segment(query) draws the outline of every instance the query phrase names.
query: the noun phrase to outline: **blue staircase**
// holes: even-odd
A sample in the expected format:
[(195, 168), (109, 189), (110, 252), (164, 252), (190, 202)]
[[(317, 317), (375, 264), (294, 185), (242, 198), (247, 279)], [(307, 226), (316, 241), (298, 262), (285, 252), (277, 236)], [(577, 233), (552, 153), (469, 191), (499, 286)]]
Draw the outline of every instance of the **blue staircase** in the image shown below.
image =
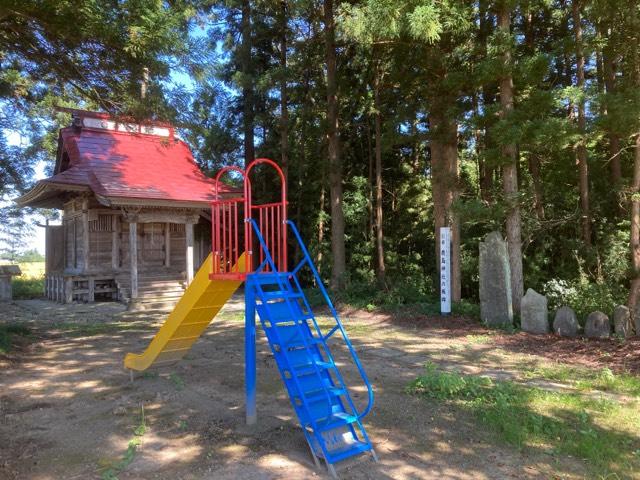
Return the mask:
[[(286, 223), (298, 242), (304, 259), (290, 272), (278, 272), (256, 222), (251, 220), (253, 228), (264, 254), (264, 260), (254, 273), (247, 276), (246, 288), (252, 290), (247, 296), (248, 301), (255, 301), (255, 307), (288, 394), (317, 466), (321, 466), (318, 458), (323, 458), (331, 475), (337, 479), (334, 463), (368, 451), (376, 462), (377, 457), (361, 420), (369, 413), (373, 405), (373, 391), (367, 377), (298, 231), (292, 221)], [(333, 336), (342, 338), (368, 391), (368, 404), (361, 412), (357, 411), (348, 389), (329, 349), (328, 342)], [(306, 266), (322, 294), (335, 322), (325, 334), (321, 329), (302, 289), (299, 278), (301, 271)]]

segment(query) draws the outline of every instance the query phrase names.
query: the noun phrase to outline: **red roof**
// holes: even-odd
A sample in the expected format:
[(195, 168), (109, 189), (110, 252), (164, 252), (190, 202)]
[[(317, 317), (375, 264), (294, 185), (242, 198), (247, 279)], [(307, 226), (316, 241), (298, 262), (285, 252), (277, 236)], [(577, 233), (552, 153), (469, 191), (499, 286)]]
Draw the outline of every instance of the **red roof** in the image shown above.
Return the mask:
[[(92, 190), (103, 203), (120, 204), (142, 203), (151, 199), (155, 204), (174, 205), (182, 201), (190, 206), (197, 204), (207, 205), (214, 197), (214, 180), (204, 175), (195, 162), (187, 144), (174, 137), (172, 128), (171, 135), (165, 136), (134, 132), (111, 130), (102, 128), (68, 127), (60, 130), (59, 155), (55, 175), (38, 183), (32, 195), (24, 195), (24, 201), (30, 203), (38, 197), (43, 198), (36, 190), (42, 193), (50, 188), (65, 189), (65, 185), (73, 189), (83, 188)], [(221, 185), (221, 191), (230, 192), (228, 187)]]

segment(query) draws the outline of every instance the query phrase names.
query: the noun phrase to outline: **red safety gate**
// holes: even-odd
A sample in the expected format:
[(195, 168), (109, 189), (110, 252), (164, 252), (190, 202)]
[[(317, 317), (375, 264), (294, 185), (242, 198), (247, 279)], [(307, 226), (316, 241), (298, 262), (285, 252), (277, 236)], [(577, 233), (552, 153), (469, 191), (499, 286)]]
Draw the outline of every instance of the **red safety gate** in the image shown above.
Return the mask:
[[(237, 167), (226, 167), (219, 171), (215, 178), (215, 191), (216, 200), (212, 202), (212, 249), (213, 266), (210, 278), (244, 279), (246, 274), (254, 271), (264, 260), (264, 253), (257, 243), (251, 220), (255, 221), (262, 235), (275, 264), (279, 271), (287, 271), (287, 206), (285, 177), (279, 166), (271, 160), (264, 158), (253, 160), (244, 171)], [(281, 183), (280, 200), (277, 202), (253, 205), (250, 175), (253, 168), (261, 164), (268, 165), (275, 169)], [(223, 198), (219, 193), (219, 184), (223, 175), (234, 172), (241, 177), (243, 186), (243, 196)], [(243, 252), (247, 252), (247, 273), (241, 273), (238, 261)], [(270, 272), (268, 264), (262, 271)], [(260, 255), (253, 255), (258, 250)]]

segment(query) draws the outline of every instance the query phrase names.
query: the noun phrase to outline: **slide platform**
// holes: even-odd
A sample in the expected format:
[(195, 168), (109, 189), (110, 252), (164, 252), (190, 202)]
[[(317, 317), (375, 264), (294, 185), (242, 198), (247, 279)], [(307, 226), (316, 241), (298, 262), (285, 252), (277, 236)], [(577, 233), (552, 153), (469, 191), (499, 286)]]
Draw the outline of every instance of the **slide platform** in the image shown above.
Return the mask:
[[(243, 282), (242, 280), (213, 280), (209, 278), (212, 262), (211, 255), (209, 255), (165, 322), (142, 354), (128, 353), (124, 360), (125, 367), (131, 370), (144, 371), (150, 367), (174, 362), (184, 357), (221, 309)], [(245, 272), (245, 253), (238, 260), (241, 272)]]

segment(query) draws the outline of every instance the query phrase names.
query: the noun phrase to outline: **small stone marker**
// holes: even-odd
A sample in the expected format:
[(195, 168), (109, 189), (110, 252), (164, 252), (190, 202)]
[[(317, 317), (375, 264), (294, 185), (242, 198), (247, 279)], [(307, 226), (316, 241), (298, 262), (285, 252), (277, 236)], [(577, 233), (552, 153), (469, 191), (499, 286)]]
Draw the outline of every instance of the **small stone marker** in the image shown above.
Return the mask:
[(22, 273), (18, 265), (0, 265), (0, 301), (12, 301), (12, 291), (11, 278), (14, 276), (18, 276), (22, 274)]
[(631, 314), (629, 308), (623, 305), (619, 305), (615, 307), (613, 315), (614, 327), (614, 332), (619, 336), (623, 338), (629, 338), (633, 333), (633, 326), (631, 318)]
[(585, 336), (592, 338), (609, 338), (611, 328), (609, 319), (607, 315), (600, 311), (596, 311), (589, 314), (585, 323)]
[(481, 318), (486, 325), (493, 326), (511, 325), (513, 321), (513, 312), (510, 281), (510, 270), (508, 258), (507, 245), (499, 232), (491, 232), (485, 238), (484, 242), (480, 242), (479, 249), (480, 253), (479, 264), (480, 279), (479, 277)]
[(548, 307), (547, 298), (529, 287), (521, 302), (521, 327), (523, 331), (536, 334), (544, 334), (549, 332)]
[(577, 335), (579, 328), (578, 320), (574, 311), (569, 306), (563, 306), (558, 309), (555, 315), (553, 323), (553, 328), (555, 333), (561, 336), (568, 337), (574, 337)]

